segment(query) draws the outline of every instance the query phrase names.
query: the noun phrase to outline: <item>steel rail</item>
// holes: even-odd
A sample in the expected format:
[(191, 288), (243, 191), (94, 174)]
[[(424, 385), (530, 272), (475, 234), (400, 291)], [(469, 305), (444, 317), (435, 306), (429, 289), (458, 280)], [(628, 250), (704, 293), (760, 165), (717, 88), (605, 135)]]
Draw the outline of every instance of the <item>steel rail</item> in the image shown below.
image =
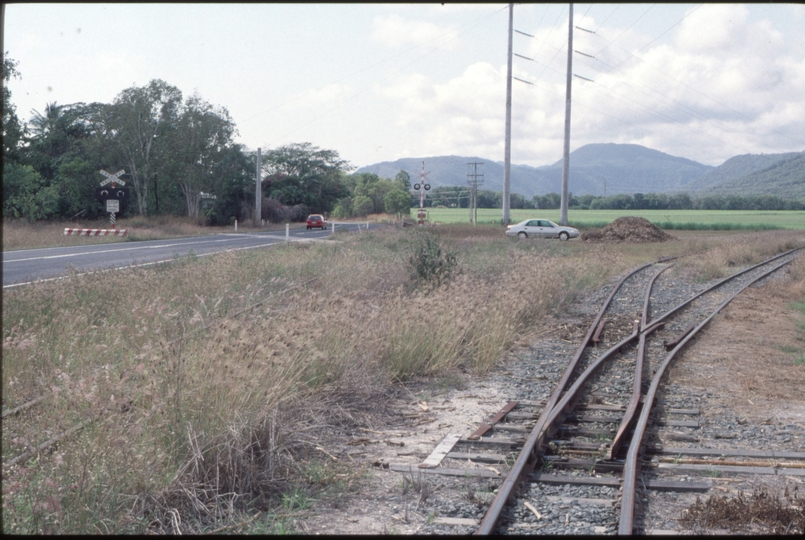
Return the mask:
[[(491, 535), (504, 507), (515, 494), (515, 488), (521, 485), (527, 475), (534, 471), (539, 456), (539, 451), (549, 420), (555, 421), (559, 413), (554, 413), (559, 398), (564, 392), (570, 378), (593, 335), (597, 326), (618, 290), (628, 278), (648, 266), (676, 259), (678, 257), (668, 257), (639, 267), (622, 278), (607, 299), (590, 327), (574, 357), (569, 364), (544, 409), (537, 423), (525, 442), (522, 450), (500, 487), (488, 510), (475, 533), (477, 535)], [(703, 294), (738, 276), (786, 255), (801, 248), (796, 248), (726, 278), (675, 307), (653, 321), (651, 326), (642, 331), (648, 334), (661, 327), (661, 322)], [(608, 355), (619, 349), (635, 338), (635, 333), (623, 340), (604, 354)], [(637, 334), (641, 334), (639, 326), (636, 330)], [(569, 402), (569, 398), (562, 403)], [(599, 359), (598, 364), (603, 360)]]
[[(638, 352), (636, 361), (633, 388), (631, 397), (617, 432), (610, 447), (607, 452), (606, 459), (611, 460), (619, 450), (626, 435), (627, 430), (633, 419), (637, 411), (642, 393), (642, 384), (646, 339), (649, 334), (648, 329), (645, 328), (647, 324), (649, 315), (651, 291), (656, 280), (663, 272), (673, 265), (669, 265), (662, 269), (654, 275), (646, 288), (642, 315), (641, 320), (641, 329), (645, 329), (640, 335), (638, 346)], [(652, 331), (660, 327), (656, 325), (652, 325)], [(665, 324), (661, 322), (659, 325)]]
[(780, 254), (767, 260), (742, 270), (724, 278), (713, 285), (703, 290), (661, 315), (651, 321), (654, 324), (664, 321), (675, 313), (703, 295), (731, 280), (755, 269), (801, 249), (803, 248), (795, 248), (786, 252)]
[(586, 348), (590, 342), (598, 324), (618, 291), (626, 280), (638, 272), (655, 263), (647, 263), (630, 272), (621, 279), (606, 300), (586, 334), (573, 358), (566, 369), (544, 409), (537, 423), (527, 439), (517, 459), (501, 485), (488, 510), (475, 533), (477, 535), (491, 535), (506, 504), (515, 494), (515, 490), (534, 469), (538, 458), (537, 450), (544, 434), (544, 427), (554, 407), (559, 400)]
[[(602, 354), (584, 370), (565, 393), (563, 397), (553, 408), (547, 418), (543, 435), (552, 433), (555, 429), (557, 423), (561, 421), (560, 416), (571, 412), (575, 407), (582, 394), (582, 390), (588, 379), (607, 361), (624, 347), (639, 338), (644, 342), (645, 337), (660, 327), (663, 323), (656, 324), (641, 332), (639, 321), (635, 321), (635, 327), (632, 333)], [(645, 320), (649, 304), (648, 300), (652, 286), (657, 277), (669, 267), (665, 267), (655, 274), (647, 285), (645, 294), (643, 318)], [(535, 452), (542, 455), (542, 437), (539, 438)], [(632, 399), (637, 403), (640, 398), (640, 385), (637, 385), (637, 397)]]
[[(750, 271), (774, 261), (797, 250), (798, 248), (781, 254), (727, 277), (676, 306), (658, 318), (652, 320), (652, 326), (641, 333), (638, 348), (638, 355), (636, 369), (635, 383), (632, 397), (617, 433), (607, 453), (606, 459), (611, 460), (620, 448), (625, 438), (629, 425), (633, 420), (640, 401), (640, 388), (642, 384), (642, 370), (645, 354), (645, 339), (649, 333), (663, 324), (666, 319), (704, 294)], [(651, 287), (662, 272), (670, 267), (669, 265), (654, 276), (646, 291), (641, 327), (645, 328), (648, 323)]]
[[(729, 281), (759, 267), (774, 261), (799, 249), (798, 248), (781, 254), (727, 277), (676, 306), (661, 316), (652, 320), (653, 325), (641, 334), (638, 346), (638, 356), (636, 368), (635, 384), (633, 394), (621, 424), (605, 459), (612, 460), (625, 439), (628, 427), (633, 420), (639, 404), (640, 397), (640, 388), (642, 384), (642, 369), (645, 353), (645, 338), (650, 330), (655, 329), (669, 317), (698, 298)], [(650, 292), (654, 282), (662, 272), (670, 267), (670, 265), (656, 274), (647, 288), (641, 325), (642, 329), (647, 327), (650, 301)]]
[[(743, 286), (723, 302), (705, 319), (700, 323), (671, 350), (655, 373), (645, 399), (643, 408), (639, 417), (623, 469), (623, 482), (620, 520), (618, 535), (631, 535), (633, 531), (633, 526), (636, 496), (636, 485), (639, 472), (639, 463), (638, 459), (642, 446), (642, 440), (646, 430), (653, 403), (661, 380), (667, 368), (676, 355), (687, 343), (691, 339), (740, 293), (753, 284), (777, 271), (795, 259), (791, 259), (760, 275)], [(776, 260), (778, 256), (754, 267)], [(796, 249), (786, 253), (787, 254), (797, 250)]]

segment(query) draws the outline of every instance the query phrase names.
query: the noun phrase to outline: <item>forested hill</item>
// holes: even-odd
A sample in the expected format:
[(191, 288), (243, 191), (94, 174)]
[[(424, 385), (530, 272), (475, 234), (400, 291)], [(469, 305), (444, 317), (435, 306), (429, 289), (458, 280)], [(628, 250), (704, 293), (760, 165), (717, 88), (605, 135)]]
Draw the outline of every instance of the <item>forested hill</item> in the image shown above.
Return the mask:
[(721, 185), (738, 179), (746, 175), (771, 167), (781, 161), (798, 155), (798, 153), (785, 153), (783, 154), (761, 154), (759, 155), (747, 154), (735, 156), (727, 160), (721, 165), (709, 171), (694, 183), (691, 189), (698, 191), (707, 191)]
[[(660, 193), (686, 190), (713, 167), (637, 145), (625, 144), (589, 144), (571, 152), (570, 189), (574, 195), (592, 194), (597, 196), (624, 193)], [(419, 179), (423, 161), (431, 186), (467, 186), (469, 163), (480, 162), (485, 164), (477, 170), (484, 175), (482, 189), (502, 192), (504, 164), (477, 157), (439, 156), (423, 158), (405, 158), (390, 162), (383, 162), (360, 168), (357, 172), (373, 173), (383, 178), (393, 178), (401, 169), (409, 173), (413, 183)], [(535, 167), (511, 164), (511, 191), (528, 197), (561, 192), (562, 159), (549, 166)]]
[(743, 155), (734, 157), (706, 175), (697, 182), (698, 194), (737, 195), (745, 196), (756, 195), (772, 195), (787, 199), (805, 200), (805, 152), (766, 155)]

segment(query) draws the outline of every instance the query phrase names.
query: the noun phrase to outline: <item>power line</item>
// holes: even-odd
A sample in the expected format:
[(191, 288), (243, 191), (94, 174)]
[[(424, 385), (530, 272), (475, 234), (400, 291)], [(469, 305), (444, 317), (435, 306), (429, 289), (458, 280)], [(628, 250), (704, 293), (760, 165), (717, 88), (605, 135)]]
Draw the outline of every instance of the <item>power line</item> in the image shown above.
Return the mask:
[[(702, 3), (695, 7), (695, 8), (666, 30), (649, 43), (639, 49), (637, 52), (639, 52), (643, 50), (658, 40), (667, 33), (691, 15), (703, 5)], [(612, 69), (617, 69), (621, 65), (633, 57), (637, 57), (636, 54), (630, 54), (630, 57), (624, 60), (613, 68)]]
[[(632, 83), (650, 90), (658, 95), (666, 102), (671, 101), (670, 106), (679, 111), (705, 121), (714, 123), (722, 129), (737, 134), (750, 137), (761, 144), (773, 150), (782, 151), (782, 150), (769, 144), (753, 134), (739, 131), (718, 121), (717, 119), (706, 117), (693, 109), (677, 101), (667, 97), (665, 92), (656, 90), (647, 85), (634, 81), (630, 78), (623, 82), (627, 84)], [(624, 97), (635, 106), (643, 109), (655, 116), (662, 117), (671, 122), (679, 125), (689, 130), (697, 132), (715, 140), (728, 144), (745, 152), (750, 152), (748, 150), (727, 142), (724, 139), (707, 134), (692, 127), (663, 113), (661, 113), (655, 108), (643, 105), (628, 97)], [(745, 115), (732, 109), (727, 106), (672, 77), (665, 72), (656, 68), (635, 54), (634, 55), (625, 51), (633, 57), (645, 62), (647, 66), (660, 73), (664, 76), (694, 91), (715, 103), (742, 116), (748, 120), (753, 120)], [(698, 9), (700, 5), (693, 10), (686, 14), (683, 18), (676, 22), (647, 44), (643, 46), (640, 50), (644, 49), (651, 45), (676, 26)], [(596, 61), (611, 69), (607, 70), (601, 70), (593, 64), (582, 59), (583, 64), (600, 73), (607, 74), (613, 71), (617, 67), (625, 62), (626, 60), (614, 68), (610, 66), (604, 61), (596, 59)], [(545, 66), (539, 76), (541, 77), (548, 68), (560, 75), (560, 72), (546, 64), (543, 64), (535, 59), (530, 58), (517, 54), (515, 55)], [(623, 49), (613, 42), (616, 40), (610, 41), (598, 34), (595, 34), (601, 39), (608, 42), (608, 46), (600, 50), (602, 51), (611, 45), (614, 45), (623, 51)], [(778, 131), (773, 132), (783, 136), (796, 143), (800, 142)], [(628, 28), (630, 28), (648, 12), (647, 10)], [(583, 56), (590, 57), (590, 55), (576, 51)], [(522, 82), (531, 83), (520, 78), (516, 79)], [(577, 77), (588, 80), (587, 78), (573, 74)], [(611, 89), (607, 89), (614, 93), (622, 95)], [(563, 49), (557, 48), (556, 54)], [(618, 37), (623, 35), (624, 31)], [(554, 46), (549, 44), (550, 48)], [(600, 29), (602, 25), (597, 28)]]
[[(656, 4), (652, 4), (646, 11), (637, 18), (634, 22), (621, 32), (618, 36), (613, 42), (620, 38), (622, 36), (630, 29), (650, 11), (654, 8)], [(595, 56), (599, 56), (609, 45), (606, 45), (608, 46), (597, 52)]]
[[(628, 58), (617, 65), (613, 67), (600, 60), (602, 64), (610, 68), (607, 72), (598, 69), (593, 65), (588, 66), (602, 73), (610, 73), (631, 58), (636, 58), (659, 74), (694, 92), (729, 111), (751, 121), (752, 118), (701, 92), (697, 89), (669, 75), (666, 71), (656, 68), (652, 64), (636, 54), (630, 53), (616, 44), (599, 34), (595, 34), (601, 39), (616, 47), (629, 54)], [(779, 151), (780, 149), (767, 143), (750, 133), (740, 132), (720, 122), (716, 119), (700, 115), (694, 110), (675, 100), (670, 100), (684, 108), (691, 114), (703, 120), (715, 123), (724, 129), (733, 133), (751, 137), (768, 148)], [(656, 41), (704, 4), (700, 4), (656, 38), (637, 51), (641, 51)], [(666, 100), (671, 99), (666, 96), (666, 92), (657, 90), (641, 83), (629, 80), (633, 83), (653, 91)], [(776, 130), (771, 131), (797, 144), (802, 142)]]

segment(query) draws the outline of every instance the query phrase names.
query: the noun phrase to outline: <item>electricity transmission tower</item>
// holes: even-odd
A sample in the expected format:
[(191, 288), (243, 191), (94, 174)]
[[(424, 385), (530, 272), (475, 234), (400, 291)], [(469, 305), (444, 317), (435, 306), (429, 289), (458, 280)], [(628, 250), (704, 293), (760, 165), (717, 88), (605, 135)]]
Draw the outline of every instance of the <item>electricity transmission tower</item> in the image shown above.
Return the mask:
[(483, 184), (483, 173), (478, 174), (478, 166), (483, 167), (483, 162), (472, 162), (468, 164), (468, 183), (470, 187), (470, 220), (475, 226), (477, 223), (477, 190), (478, 186)]

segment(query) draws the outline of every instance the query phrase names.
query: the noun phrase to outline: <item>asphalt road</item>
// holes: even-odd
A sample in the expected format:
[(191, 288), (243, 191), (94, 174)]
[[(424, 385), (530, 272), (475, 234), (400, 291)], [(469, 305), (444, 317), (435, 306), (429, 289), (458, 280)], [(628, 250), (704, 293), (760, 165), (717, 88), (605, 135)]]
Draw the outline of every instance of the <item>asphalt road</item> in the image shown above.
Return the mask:
[[(4, 251), (2, 256), (3, 278), (3, 288), (16, 286), (39, 280), (54, 279), (69, 274), (71, 270), (82, 273), (108, 269), (151, 264), (172, 260), (192, 253), (199, 256), (226, 251), (261, 248), (285, 241), (285, 231), (221, 234), (208, 236), (137, 242), (129, 242), (11, 251)], [(324, 239), (331, 235), (331, 231), (292, 229), (289, 233), (289, 241), (300, 242)], [(358, 230), (358, 224), (337, 225), (337, 230)]]

